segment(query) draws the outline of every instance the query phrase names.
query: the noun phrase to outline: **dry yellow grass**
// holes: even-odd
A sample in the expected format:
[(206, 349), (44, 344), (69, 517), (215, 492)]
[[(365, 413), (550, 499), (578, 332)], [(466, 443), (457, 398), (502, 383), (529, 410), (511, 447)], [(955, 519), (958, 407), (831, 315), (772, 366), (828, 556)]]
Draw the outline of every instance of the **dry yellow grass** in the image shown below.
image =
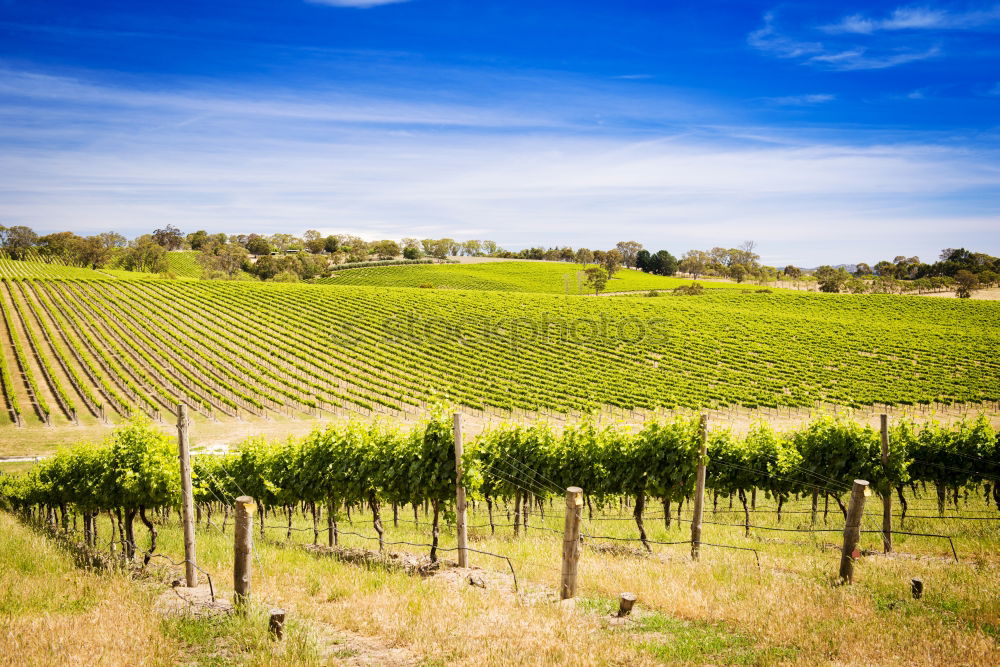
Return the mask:
[[(544, 519), (534, 514), (529, 523), (538, 529), (514, 539), (510, 527), (471, 529), (471, 547), (510, 556), (517, 571), (522, 594), (513, 594), (504, 562), (473, 552), (471, 562), (487, 570), (487, 588), (467, 585), (459, 575), (423, 578), (379, 566), (358, 566), (303, 549), (312, 540), (310, 520), (297, 514), (292, 542), (285, 542), (284, 518), (267, 516), (268, 539), (257, 539), (253, 586), (256, 611), (244, 619), (157, 619), (141, 586), (117, 576), (88, 574), (74, 569), (59, 548), (6, 516), (0, 516), (0, 529), (19, 547), (4, 549), (4, 608), (21, 610), (0, 647), (26, 664), (135, 663), (156, 664), (181, 660), (196, 664), (642, 665), (684, 662), (706, 664), (936, 664), (992, 665), (1000, 663), (1000, 523), (908, 518), (909, 531), (954, 533), (961, 562), (953, 563), (947, 541), (896, 535), (897, 556), (867, 556), (859, 562), (854, 586), (833, 586), (842, 517), (834, 507), (825, 525), (835, 532), (813, 534), (755, 531), (748, 539), (741, 528), (706, 524), (704, 540), (759, 550), (761, 568), (750, 552), (704, 547), (701, 562), (691, 562), (687, 545), (655, 546), (653, 558), (640, 552), (597, 550), (598, 541), (586, 540), (580, 564), (580, 593), (573, 609), (554, 602), (559, 563), (561, 519), (557, 502)], [(198, 558), (224, 596), (231, 594), (232, 522), (224, 535), (217, 525), (198, 527)], [(809, 527), (808, 500), (788, 504), (782, 524), (767, 510), (752, 515), (755, 525), (786, 528)], [(665, 528), (661, 512), (650, 508), (646, 525), (652, 539), (668, 542), (688, 538), (689, 523)], [(267, 640), (263, 610), (279, 605), (289, 613), (288, 636), (282, 645)], [(393, 528), (390, 511), (383, 511), (388, 540), (427, 542), (429, 528), (405, 523)], [(634, 591), (640, 599), (633, 620), (618, 626), (608, 618), (619, 592)], [(585, 534), (635, 537), (632, 521), (586, 521)], [(160, 526), (161, 550), (174, 559), (182, 558), (181, 534), (175, 518)], [(371, 535), (370, 517), (357, 512), (351, 525), (341, 515), (341, 529)], [(715, 514), (709, 502), (705, 519), (719, 523), (739, 523), (721, 501)], [(980, 516), (992, 511), (973, 495), (960, 512)], [(927, 587), (923, 600), (910, 599), (909, 579), (921, 577)], [(930, 499), (911, 499), (911, 515), (927, 515)], [(342, 534), (342, 545), (372, 549), (375, 543)], [(618, 504), (604, 510), (604, 518), (629, 516)], [(876, 550), (881, 538), (865, 533), (862, 546)], [(870, 507), (864, 527), (878, 526), (877, 507)], [(469, 520), (474, 527), (487, 521), (481, 505)], [(399, 545), (388, 548), (426, 556), (424, 549)], [(453, 531), (443, 529), (442, 546), (454, 546)], [(509, 523), (503, 508), (496, 509), (496, 523)], [(408, 507), (400, 519), (413, 518)], [(139, 529), (140, 549), (146, 534)]]
[(45, 537), (20, 524), (8, 514), (0, 513), (0, 615), (4, 629), (0, 633), (0, 655), (6, 665), (109, 665), (132, 664), (164, 665), (174, 663), (179, 657), (176, 644), (161, 633), (159, 619), (150, 612), (150, 596), (124, 575), (101, 575), (76, 569), (69, 554)]

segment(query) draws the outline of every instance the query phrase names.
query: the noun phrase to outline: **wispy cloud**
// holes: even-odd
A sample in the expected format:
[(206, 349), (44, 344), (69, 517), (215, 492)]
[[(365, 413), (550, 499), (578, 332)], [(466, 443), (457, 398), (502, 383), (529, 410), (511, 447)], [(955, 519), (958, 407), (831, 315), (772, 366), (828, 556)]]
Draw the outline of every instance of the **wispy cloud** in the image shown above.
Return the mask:
[(834, 34), (851, 33), (868, 35), (881, 31), (924, 30), (960, 30), (975, 29), (994, 25), (1000, 22), (1000, 6), (988, 9), (963, 12), (953, 12), (942, 9), (923, 6), (897, 8), (882, 18), (874, 18), (861, 14), (854, 14), (844, 17), (838, 22), (820, 27), (826, 32)]
[(836, 99), (836, 96), (832, 94), (806, 94), (799, 95), (765, 98), (770, 103), (781, 106), (811, 106), (830, 102)]
[(305, 0), (314, 4), (322, 4), (336, 7), (357, 8), (365, 9), (390, 4), (396, 4), (410, 1), (408, 0)]
[(750, 33), (747, 39), (749, 45), (761, 51), (783, 58), (796, 58), (815, 55), (824, 51), (823, 43), (815, 41), (804, 41), (793, 38), (779, 31), (776, 25), (776, 18), (774, 12), (767, 12), (764, 17), (764, 26)]
[(884, 69), (912, 62), (935, 57), (942, 54), (940, 46), (934, 45), (922, 51), (906, 51), (898, 53), (877, 53), (867, 48), (856, 48), (843, 51), (820, 54), (810, 58), (810, 62), (824, 64), (833, 69), (844, 71)]
[[(958, 202), (967, 193), (1000, 188), (996, 155), (981, 147), (975, 150), (904, 141), (881, 145), (761, 131), (757, 128), (708, 126), (706, 110), (684, 117), (683, 132), (639, 135), (612, 113), (608, 125), (586, 127), (577, 122), (582, 98), (565, 94), (511, 111), (409, 98), (402, 106), (395, 91), (358, 98), (325, 98), (270, 89), (182, 89), (146, 93), (109, 86), (98, 81), (8, 70), (0, 79), (0, 173), (0, 204), (6, 224), (27, 224), (43, 231), (97, 232), (112, 228), (134, 235), (171, 222), (188, 231), (199, 228), (228, 232), (320, 229), (383, 238), (417, 235), (462, 237), (470, 230), (509, 246), (563, 243), (605, 248), (625, 235), (677, 251), (752, 238), (797, 250), (783, 259), (812, 264), (852, 258), (861, 240), (871, 253), (893, 253), (905, 229), (908, 252), (929, 253), (956, 242), (983, 248), (996, 219)], [(600, 108), (654, 110), (670, 105), (601, 92)], [(545, 88), (565, 92), (558, 81), (548, 81)], [(449, 118), (451, 125), (430, 122)]]
[(887, 18), (880, 20), (869, 19), (861, 15), (853, 15), (846, 17), (836, 24), (816, 28), (807, 24), (779, 29), (776, 14), (772, 12), (765, 13), (763, 26), (748, 35), (747, 42), (751, 47), (775, 57), (795, 60), (806, 65), (841, 71), (885, 69), (944, 55), (944, 50), (940, 43), (918, 43), (875, 40), (872, 35), (880, 31), (926, 28), (943, 23), (947, 15), (936, 10), (918, 9), (900, 9)]

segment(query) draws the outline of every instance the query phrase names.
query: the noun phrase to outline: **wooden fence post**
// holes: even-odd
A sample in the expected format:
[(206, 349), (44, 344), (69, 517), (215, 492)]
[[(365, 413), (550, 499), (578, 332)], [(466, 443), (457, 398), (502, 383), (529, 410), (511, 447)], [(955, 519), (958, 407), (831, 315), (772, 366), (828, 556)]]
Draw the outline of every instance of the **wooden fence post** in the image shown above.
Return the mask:
[(251, 563), (253, 547), (253, 521), (256, 505), (252, 497), (246, 496), (239, 496), (235, 502), (234, 583), (234, 603), (239, 606), (248, 601), (250, 594), (251, 572)]
[(620, 593), (620, 602), (619, 609), (617, 613), (617, 617), (623, 617), (629, 615), (631, 612), (637, 597), (634, 593), (626, 592)]
[(912, 578), (911, 581), (911, 594), (914, 599), (921, 599), (924, 589), (922, 580), (918, 578)]
[(853, 582), (854, 558), (854, 552), (860, 538), (860, 526), (863, 515), (865, 500), (865, 493), (869, 485), (868, 481), (860, 480), (854, 480), (852, 492), (850, 499), (845, 523), (843, 544), (839, 575), (842, 582), (849, 583)]
[(892, 490), (891, 485), (888, 481), (889, 457), (888, 418), (887, 414), (881, 414), (881, 459), (883, 471), (887, 479), (885, 492), (882, 498), (883, 506), (883, 513), (882, 528), (884, 553), (888, 554), (892, 552)]
[(270, 609), (269, 616), (269, 632), (275, 639), (280, 640), (283, 638), (283, 634), (286, 615), (285, 610), (278, 608)]
[(194, 520), (194, 507), (188, 430), (190, 422), (187, 412), (187, 407), (183, 402), (177, 405), (177, 424), (182, 497), (182, 515), (185, 558), (185, 578), (187, 587), (192, 588), (198, 586), (198, 580), (196, 566), (196, 550)]
[(583, 490), (578, 487), (568, 487), (566, 493), (566, 507), (560, 591), (560, 599), (567, 599), (575, 597), (577, 573), (577, 565), (580, 553), (580, 523), (582, 515), (583, 499)]
[(461, 413), (455, 413), (453, 419), (453, 426), (456, 472), (456, 524), (458, 555), (458, 567), (468, 567), (466, 512), (466, 492), (462, 481), (463, 473), (463, 448), (461, 424)]
[(699, 429), (699, 439), (700, 443), (693, 511), (691, 523), (691, 551), (692, 559), (698, 560), (699, 556), (702, 525), (707, 456), (707, 434), (708, 414), (701, 414)]

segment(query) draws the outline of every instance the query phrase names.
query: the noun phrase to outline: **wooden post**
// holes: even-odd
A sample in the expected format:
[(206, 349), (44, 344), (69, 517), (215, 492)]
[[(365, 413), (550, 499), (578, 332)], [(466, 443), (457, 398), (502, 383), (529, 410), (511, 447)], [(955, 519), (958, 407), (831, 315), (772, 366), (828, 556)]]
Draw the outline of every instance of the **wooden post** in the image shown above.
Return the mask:
[(283, 638), (283, 631), (285, 622), (286, 612), (282, 609), (278, 608), (270, 609), (269, 616), (269, 632), (275, 639), (280, 640)]
[(235, 502), (235, 517), (234, 568), (234, 603), (238, 606), (248, 601), (250, 595), (251, 565), (253, 546), (253, 521), (256, 505), (252, 497), (246, 496), (239, 496)]
[(860, 526), (863, 515), (865, 500), (865, 493), (868, 489), (869, 483), (863, 480), (854, 480), (852, 492), (850, 499), (845, 523), (843, 544), (839, 575), (842, 582), (849, 583), (853, 582), (854, 553), (860, 538)]
[(582, 516), (583, 498), (583, 490), (578, 487), (568, 487), (566, 493), (566, 507), (560, 591), (560, 599), (567, 599), (575, 597), (577, 573), (577, 567), (580, 551), (579, 543), (580, 537), (580, 521)]
[(455, 413), (453, 419), (453, 426), (456, 472), (456, 522), (458, 563), (459, 567), (468, 567), (467, 535), (466, 518), (466, 492), (462, 482), (463, 470), (462, 460), (463, 456), (463, 449), (461, 423), (461, 413)]
[(633, 606), (636, 601), (637, 597), (634, 593), (626, 592), (620, 594), (620, 604), (617, 616), (622, 617), (629, 615), (631, 613)]
[(884, 475), (887, 477), (885, 492), (882, 498), (883, 506), (882, 532), (884, 553), (892, 553), (892, 490), (891, 485), (888, 481), (889, 457), (888, 418), (887, 414), (881, 414), (881, 461)]
[(707, 433), (708, 415), (702, 413), (699, 426), (699, 438), (700, 442), (693, 513), (691, 524), (691, 558), (698, 561), (699, 555), (703, 513), (705, 483), (706, 479), (707, 447)]
[(185, 404), (181, 403), (177, 405), (177, 424), (182, 497), (182, 514), (185, 560), (185, 578), (187, 587), (192, 588), (198, 585), (196, 565), (196, 552), (194, 518), (194, 507), (188, 429), (190, 422)]
[(913, 578), (911, 581), (911, 592), (913, 599), (919, 599), (922, 597), (923, 589), (923, 583), (921, 579), (917, 578)]

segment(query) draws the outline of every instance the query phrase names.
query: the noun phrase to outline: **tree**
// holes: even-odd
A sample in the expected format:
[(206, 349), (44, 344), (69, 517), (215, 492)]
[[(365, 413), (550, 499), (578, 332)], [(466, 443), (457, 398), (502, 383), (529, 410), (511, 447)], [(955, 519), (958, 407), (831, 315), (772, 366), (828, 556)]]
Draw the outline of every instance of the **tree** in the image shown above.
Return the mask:
[(960, 298), (970, 298), (975, 290), (977, 290), (980, 286), (978, 277), (969, 271), (964, 269), (958, 271), (955, 276), (956, 286), (956, 296)]
[(187, 235), (186, 239), (188, 244), (192, 250), (202, 250), (209, 236), (206, 230), (200, 230)]
[(883, 260), (875, 264), (873, 268), (876, 275), (880, 276), (895, 277), (896, 267), (893, 263)]
[(446, 239), (430, 240), (429, 244), (424, 244), (426, 253), (438, 259), (446, 259), (451, 251), (452, 247), (456, 242), (452, 239), (444, 238)]
[(334, 235), (328, 235), (324, 240), (324, 251), (328, 253), (332, 254), (338, 251), (339, 243), (339, 239)]
[(650, 272), (649, 263), (652, 255), (648, 250), (642, 249), (636, 255), (635, 264), (635, 268), (644, 272)]
[(175, 226), (168, 224), (166, 227), (154, 230), (152, 237), (153, 242), (169, 250), (178, 250), (183, 247), (185, 240), (184, 234)]
[(783, 270), (783, 272), (786, 276), (794, 281), (799, 279), (802, 274), (802, 270), (794, 265), (787, 265)]
[(300, 247), (302, 243), (300, 239), (290, 234), (284, 233), (278, 233), (272, 235), (269, 240), (272, 247), (281, 252)]
[(403, 258), (410, 260), (415, 260), (421, 258), (421, 252), (419, 248), (410, 246), (403, 249)]
[(603, 261), (601, 264), (604, 268), (608, 277), (609, 281), (621, 267), (623, 259), (620, 251), (616, 249), (611, 249), (605, 255)]
[(12, 259), (23, 260), (27, 255), (28, 251), (36, 245), (39, 237), (31, 228), (24, 226), (13, 226), (9, 228), (0, 228), (0, 242), (3, 248), (9, 255)]
[(704, 251), (698, 250), (689, 250), (683, 255), (678, 268), (683, 272), (691, 274), (695, 280), (704, 273), (711, 261), (710, 255)]
[(602, 267), (596, 266), (584, 270), (586, 277), (585, 284), (591, 287), (595, 290), (595, 296), (599, 294), (606, 287), (609, 277), (606, 270)]
[(871, 267), (866, 263), (861, 262), (857, 264), (854, 274), (855, 276), (860, 277), (870, 275), (873, 273)]
[(108, 250), (123, 248), (127, 246), (127, 239), (121, 234), (114, 232), (104, 232), (92, 237), (98, 239), (102, 246)]
[(123, 269), (127, 270), (152, 273), (163, 273), (168, 269), (167, 258), (167, 251), (165, 247), (155, 242), (150, 235), (144, 235), (132, 241), (121, 257), (120, 263)]
[(250, 234), (246, 240), (245, 247), (250, 254), (255, 256), (268, 255), (271, 253), (271, 245), (265, 237), (257, 234)]
[(666, 250), (661, 250), (656, 253), (649, 256), (645, 263), (645, 271), (656, 275), (671, 276), (676, 273), (678, 265), (676, 258)]
[(736, 263), (729, 266), (727, 272), (728, 276), (738, 283), (742, 283), (746, 278), (748, 274), (747, 267), (741, 263)]
[(731, 260), (730, 264), (743, 264), (748, 273), (752, 273), (758, 266), (760, 256), (754, 252), (756, 245), (756, 241), (748, 240), (741, 243), (736, 249), (730, 250)]
[(501, 250), (497, 243), (491, 240), (484, 240), (482, 243), (482, 250), (485, 255), (490, 256), (494, 256), (498, 254)]
[(375, 253), (380, 260), (388, 260), (397, 257), (401, 252), (399, 244), (391, 240), (384, 240), (374, 243), (371, 247), (371, 251)]
[(594, 261), (594, 255), (592, 251), (586, 248), (579, 248), (574, 255), (575, 261), (585, 267), (588, 264)]
[(616, 249), (621, 255), (621, 262), (627, 267), (636, 267), (636, 260), (638, 252), (643, 249), (643, 245), (635, 241), (621, 241), (616, 244)]
[(819, 286), (820, 292), (837, 293), (842, 290), (850, 276), (844, 268), (834, 268), (828, 265), (823, 265), (816, 270), (814, 274)]
[(88, 266), (93, 269), (97, 269), (106, 265), (112, 256), (112, 249), (106, 246), (99, 236), (91, 236), (79, 241), (77, 259), (82, 266)]
[(463, 249), (463, 254), (467, 256), (479, 256), (482, 251), (482, 243), (478, 240), (468, 240), (462, 243)]
[(228, 278), (234, 278), (248, 262), (249, 254), (247, 250), (238, 244), (215, 244), (203, 248), (197, 259), (207, 274), (218, 273)]

